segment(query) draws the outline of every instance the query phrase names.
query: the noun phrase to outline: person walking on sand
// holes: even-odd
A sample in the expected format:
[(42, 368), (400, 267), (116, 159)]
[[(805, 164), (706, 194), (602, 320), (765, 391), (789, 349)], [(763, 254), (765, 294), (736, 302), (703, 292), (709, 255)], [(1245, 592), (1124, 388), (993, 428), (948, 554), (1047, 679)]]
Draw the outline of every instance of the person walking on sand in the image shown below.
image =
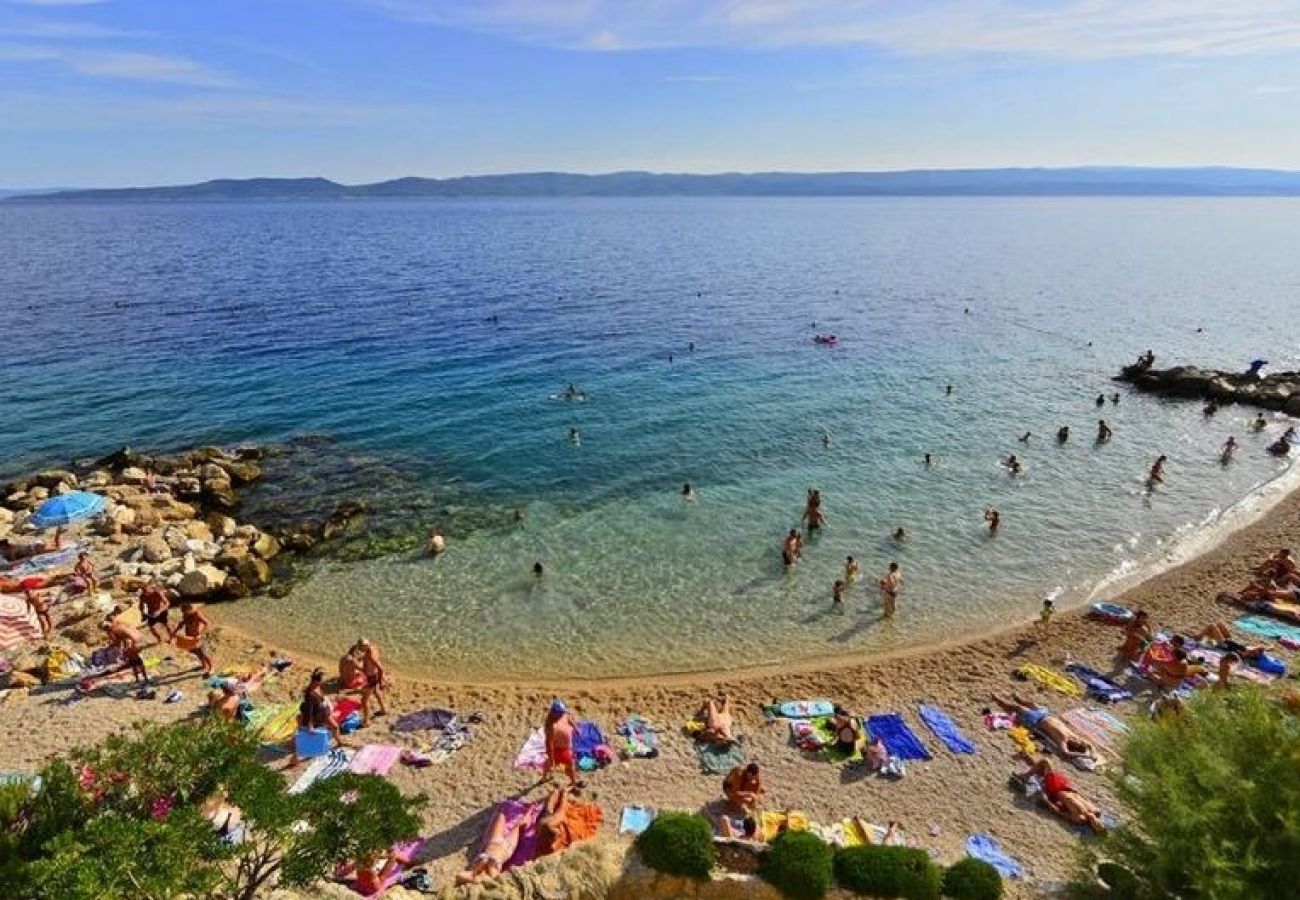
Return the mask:
[(883, 608), (883, 615), (887, 618), (892, 617), (896, 610), (897, 598), (903, 583), (903, 578), (899, 564), (895, 562), (890, 562), (887, 572), (878, 582)]
[(213, 662), (204, 645), (211, 626), (209, 621), (192, 603), (186, 602), (181, 605), (181, 618), (176, 628), (172, 630), (171, 635), (177, 647), (190, 652), (199, 661), (204, 679), (212, 676)]
[(584, 786), (578, 780), (575, 756), (572, 746), (577, 724), (564, 702), (556, 698), (550, 706), (544, 725), (545, 745), (547, 758), (542, 774), (543, 780), (549, 780), (557, 767), (564, 770), (572, 786), (576, 788)]
[(1164, 470), (1167, 459), (1166, 455), (1160, 455), (1150, 468), (1147, 479), (1147, 483), (1148, 487), (1154, 487), (1154, 485), (1163, 483)]
[(838, 579), (833, 583), (832, 594), (832, 599), (834, 607), (841, 607), (843, 603), (843, 598), (845, 587), (845, 583), (842, 579)]
[(1114, 433), (1103, 418), (1098, 421), (1098, 428), (1096, 440), (1097, 443), (1104, 443), (1110, 440)]
[(138, 597), (138, 607), (143, 623), (149, 630), (159, 645), (171, 642), (172, 636), (169, 625), (170, 601), (165, 588), (157, 579), (152, 579), (140, 591)]
[(53, 628), (47, 599), (30, 588), (24, 588), (24, 595), (26, 606), (36, 617), (43, 637), (48, 638)]
[(386, 673), (381, 663), (377, 649), (368, 639), (362, 638), (357, 643), (361, 664), (361, 668), (365, 681), (361, 693), (361, 708), (362, 726), (366, 725), (371, 717), (370, 702), (372, 698), (378, 702), (378, 710), (374, 713), (375, 717), (385, 715), (387, 711), (383, 691), (387, 684)]
[(992, 535), (998, 532), (1000, 525), (1000, 515), (996, 508), (991, 506), (985, 509), (983, 518), (987, 525), (989, 534)]

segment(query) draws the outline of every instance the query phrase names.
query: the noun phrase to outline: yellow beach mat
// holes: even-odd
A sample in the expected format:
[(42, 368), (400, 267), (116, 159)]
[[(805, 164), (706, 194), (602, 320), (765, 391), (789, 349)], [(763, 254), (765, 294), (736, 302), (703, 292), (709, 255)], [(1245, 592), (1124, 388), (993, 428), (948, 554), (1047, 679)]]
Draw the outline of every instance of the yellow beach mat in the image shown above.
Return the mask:
[(257, 729), (257, 735), (263, 741), (269, 743), (275, 743), (288, 740), (295, 732), (297, 724), (298, 709), (293, 704), (287, 704), (276, 710)]
[(1062, 673), (1033, 663), (1026, 663), (1015, 670), (1017, 674), (1032, 681), (1041, 686), (1055, 690), (1070, 697), (1081, 698), (1084, 694), (1084, 690), (1080, 684)]
[(797, 811), (783, 812), (765, 811), (760, 814), (759, 821), (759, 835), (764, 842), (771, 842), (782, 830), (797, 831), (808, 831), (811, 827), (811, 821), (806, 813)]
[(872, 842), (871, 835), (865, 823), (859, 817), (850, 817), (842, 820), (842, 824), (845, 847), (863, 846)]
[(1008, 735), (1017, 747), (1018, 751), (1031, 758), (1036, 756), (1039, 752), (1038, 746), (1029, 731), (1025, 727), (1018, 726), (1008, 730)]

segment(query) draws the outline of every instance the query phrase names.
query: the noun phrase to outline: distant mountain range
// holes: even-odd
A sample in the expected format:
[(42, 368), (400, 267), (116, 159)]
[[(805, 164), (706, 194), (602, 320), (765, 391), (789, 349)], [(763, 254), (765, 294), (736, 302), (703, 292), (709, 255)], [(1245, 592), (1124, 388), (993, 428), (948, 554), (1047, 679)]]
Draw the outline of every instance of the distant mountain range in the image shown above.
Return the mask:
[(1300, 196), (1300, 172), (1219, 167), (1185, 168), (1080, 167), (887, 171), (883, 172), (670, 174), (631, 171), (594, 175), (542, 172), (433, 179), (410, 177), (364, 185), (345, 185), (322, 178), (258, 178), (242, 180), (220, 179), (191, 185), (110, 189), (84, 189), (22, 194), (9, 197), (7, 202), (321, 200), (388, 198), (712, 196)]

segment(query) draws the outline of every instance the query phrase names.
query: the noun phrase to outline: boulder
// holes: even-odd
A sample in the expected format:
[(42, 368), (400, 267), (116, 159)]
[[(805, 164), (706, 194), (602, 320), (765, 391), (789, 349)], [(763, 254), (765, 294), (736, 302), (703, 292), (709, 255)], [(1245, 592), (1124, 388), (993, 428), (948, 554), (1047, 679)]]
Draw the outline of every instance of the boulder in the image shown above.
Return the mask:
[(0, 507), (0, 524), (10, 524), (14, 521), (15, 513), (7, 508)]
[(1291, 416), (1300, 417), (1300, 392), (1292, 394), (1288, 399), (1284, 407), (1284, 411)]
[(158, 527), (162, 523), (162, 518), (156, 509), (148, 507), (134, 509), (134, 531), (148, 531)]
[(185, 523), (184, 527), (185, 531), (189, 538), (207, 543), (213, 542), (215, 538), (213, 531), (206, 522), (199, 520), (192, 520)]
[(72, 471), (53, 469), (38, 472), (29, 479), (31, 484), (44, 487), (51, 490), (56, 488), (61, 482), (74, 486), (78, 484), (78, 478)]
[(244, 462), (257, 461), (264, 459), (267, 454), (263, 448), (255, 446), (246, 446), (234, 449), (234, 454), (237, 459)]
[(33, 486), (27, 493), (27, 498), (30, 504), (35, 504), (41, 502), (49, 498), (50, 494), (50, 489), (40, 486)]
[(61, 495), (73, 492), (77, 488), (67, 482), (59, 482), (53, 489), (53, 495)]
[(225, 469), (221, 466), (211, 462), (207, 462), (198, 466), (197, 471), (197, 475), (203, 482), (214, 481), (226, 481), (230, 480), (230, 476)]
[(160, 494), (154, 501), (154, 507), (164, 521), (179, 521), (190, 520), (196, 517), (197, 511), (192, 505), (172, 499)]
[(202, 499), (208, 504), (217, 508), (226, 510), (233, 509), (236, 503), (236, 499), (230, 479), (214, 480), (203, 482)]
[(130, 527), (136, 524), (138, 520), (138, 514), (136, 510), (130, 506), (123, 504), (115, 504), (109, 512), (107, 517), (121, 527)]
[(171, 526), (165, 530), (163, 537), (173, 554), (184, 554), (188, 548), (187, 546), (188, 536), (183, 527)]
[(255, 463), (238, 461), (223, 461), (220, 466), (228, 473), (229, 479), (236, 485), (249, 485), (261, 477), (261, 470)]
[(108, 471), (101, 469), (97, 469), (84, 478), (81, 483), (84, 488), (91, 489), (107, 488), (112, 482), (112, 476)]
[(140, 545), (140, 555), (143, 560), (150, 563), (162, 563), (172, 558), (174, 550), (162, 534), (152, 533)]
[(5, 505), (12, 509), (22, 509), (29, 508), (31, 504), (29, 497), (25, 489), (11, 492), (5, 497)]
[(261, 533), (254, 542), (251, 549), (255, 553), (263, 559), (268, 560), (272, 559), (280, 553), (282, 548), (279, 541), (272, 535), (265, 533)]
[(227, 598), (233, 600), (243, 599), (247, 597), (252, 593), (249, 587), (237, 577), (230, 577), (225, 582), (223, 588), (223, 595)]
[(235, 534), (238, 524), (233, 518), (217, 511), (211, 511), (203, 519), (214, 538), (229, 538)]
[(199, 478), (192, 475), (178, 476), (173, 485), (173, 492), (177, 497), (184, 498), (195, 498), (201, 495), (202, 491), (202, 484)]
[(252, 555), (247, 555), (237, 563), (234, 573), (240, 582), (241, 582), (252, 590), (259, 590), (271, 582), (271, 571), (269, 566), (262, 558)]
[(180, 458), (185, 463), (192, 466), (200, 465), (215, 460), (225, 460), (231, 457), (221, 449), (214, 446), (205, 446), (189, 451)]
[(181, 596), (188, 599), (195, 599), (207, 597), (222, 589), (228, 575), (211, 564), (203, 564), (196, 567), (182, 576), (176, 586)]
[(234, 531), (234, 537), (240, 540), (250, 544), (256, 540), (260, 533), (258, 529), (254, 526), (249, 524), (243, 524), (236, 527)]
[(216, 566), (233, 573), (239, 562), (249, 555), (249, 548), (243, 541), (231, 541), (224, 545), (213, 561)]
[(128, 466), (122, 470), (119, 476), (120, 480), (125, 484), (137, 486), (142, 485), (146, 482), (147, 476), (145, 469), (135, 466)]

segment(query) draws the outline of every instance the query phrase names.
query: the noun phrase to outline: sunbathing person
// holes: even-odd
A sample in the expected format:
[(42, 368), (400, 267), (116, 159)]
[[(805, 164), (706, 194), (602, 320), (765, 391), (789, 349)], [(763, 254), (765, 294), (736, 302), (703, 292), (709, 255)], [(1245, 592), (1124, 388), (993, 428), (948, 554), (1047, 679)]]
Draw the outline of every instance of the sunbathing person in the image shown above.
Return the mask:
[(1051, 714), (1047, 708), (1033, 704), (1013, 693), (1010, 703), (994, 695), (992, 699), (1007, 712), (1016, 716), (1017, 723), (1051, 741), (1061, 756), (1069, 761), (1086, 760), (1095, 764), (1098, 758), (1094, 746), (1079, 735), (1058, 716)]
[(391, 877), (413, 862), (411, 855), (392, 850), (387, 853), (376, 852), (368, 853), (356, 862), (353, 873), (355, 890), (363, 896), (373, 896), (382, 892)]
[[(509, 819), (503, 806), (498, 808), (489, 825), (483, 849), (474, 859), (470, 867), (455, 876), (456, 885), (464, 885), (499, 876), (518, 848), (520, 837), (530, 819), (525, 813)], [(568, 787), (557, 787), (547, 796), (544, 809), (537, 822), (538, 856), (544, 856), (564, 849), (569, 845), (571, 836), (565, 821), (570, 796)]]
[(1055, 813), (1070, 822), (1087, 826), (1099, 835), (1106, 831), (1106, 825), (1100, 820), (1101, 812), (1099, 807), (1079, 793), (1067, 777), (1054, 769), (1049, 758), (1043, 757), (1034, 763), (1026, 775), (1036, 776), (1042, 784), (1042, 803)]
[(1197, 643), (1220, 644), (1231, 639), (1231, 633), (1227, 624), (1222, 621), (1216, 621), (1208, 624), (1195, 635)]
[(1141, 657), (1146, 646), (1152, 638), (1152, 632), (1148, 613), (1144, 610), (1138, 610), (1131, 621), (1125, 626), (1125, 638), (1118, 651), (1121, 658), (1128, 663), (1136, 663)]
[(730, 696), (723, 696), (719, 702), (709, 698), (701, 714), (706, 726), (698, 734), (699, 740), (718, 745), (729, 745), (737, 742), (734, 732)]
[(1181, 645), (1173, 648), (1173, 658), (1169, 660), (1161, 660), (1153, 662), (1150, 672), (1158, 684), (1166, 690), (1176, 690), (1190, 677), (1200, 672), (1202, 667), (1189, 662), (1188, 655)]
[(750, 815), (756, 813), (759, 801), (764, 792), (761, 780), (758, 763), (750, 763), (734, 767), (723, 780), (723, 793), (729, 805), (736, 811)]
[(842, 706), (836, 705), (834, 709), (834, 716), (832, 720), (832, 725), (836, 737), (835, 748), (844, 755), (851, 756), (856, 752), (861, 738), (861, 730), (855, 717), (851, 716)]
[(887, 747), (879, 736), (873, 736), (868, 744), (864, 755), (869, 772), (878, 772), (884, 769), (889, 763), (889, 753)]

